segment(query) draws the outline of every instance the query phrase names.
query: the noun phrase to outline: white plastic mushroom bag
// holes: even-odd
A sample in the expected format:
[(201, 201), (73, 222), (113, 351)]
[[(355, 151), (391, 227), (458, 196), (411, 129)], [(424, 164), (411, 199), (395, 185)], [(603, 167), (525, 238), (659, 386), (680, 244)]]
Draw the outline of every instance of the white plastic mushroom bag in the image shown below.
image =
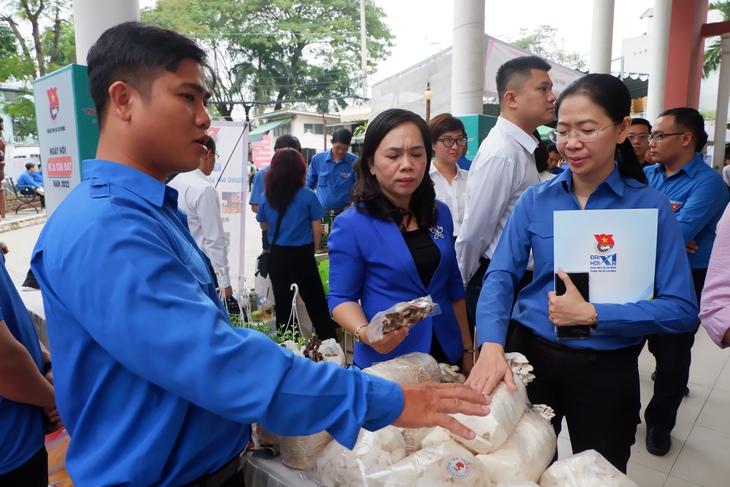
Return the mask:
[(431, 355), (419, 352), (413, 352), (393, 359), (375, 364), (370, 367), (363, 369), (364, 373), (399, 383), (437, 383), (441, 382), (442, 373), (438, 363)]
[(517, 391), (510, 391), (502, 380), (492, 392), (491, 397), (490, 414), (486, 416), (472, 416), (461, 414), (451, 415), (456, 419), (474, 431), (477, 437), (472, 440), (467, 440), (456, 434), (451, 434), (454, 439), (465, 446), (470, 450), (478, 454), (486, 454), (494, 451), (504, 444), (523, 413), (529, 405), (525, 386), (519, 376), (515, 372), (513, 376)]
[(587, 450), (556, 462), (545, 471), (541, 477), (539, 483), (540, 487), (638, 487), (638, 485), (617, 469), (599, 453), (594, 450)]
[(501, 447), (489, 454), (477, 455), (478, 459), (492, 475), (493, 482), (502, 483), (524, 481), (530, 481), (537, 482), (552, 460), (557, 444), (556, 436), (552, 425), (549, 419), (542, 415), (543, 409), (536, 409), (530, 408), (525, 412), (517, 423), (508, 439)]

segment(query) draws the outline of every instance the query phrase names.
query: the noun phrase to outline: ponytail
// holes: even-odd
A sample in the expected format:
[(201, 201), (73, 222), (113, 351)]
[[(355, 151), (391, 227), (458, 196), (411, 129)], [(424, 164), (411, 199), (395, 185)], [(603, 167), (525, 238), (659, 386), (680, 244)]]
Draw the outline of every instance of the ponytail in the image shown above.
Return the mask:
[(622, 143), (617, 145), (616, 157), (619, 173), (625, 179), (634, 179), (645, 185), (649, 183), (644, 172), (637, 158), (634, 150), (628, 138)]

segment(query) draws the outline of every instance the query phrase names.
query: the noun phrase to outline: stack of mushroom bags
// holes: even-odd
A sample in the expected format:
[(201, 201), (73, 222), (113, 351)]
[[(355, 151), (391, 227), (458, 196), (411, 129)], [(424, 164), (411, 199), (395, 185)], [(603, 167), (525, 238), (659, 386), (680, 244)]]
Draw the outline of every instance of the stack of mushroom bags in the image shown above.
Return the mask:
[[(357, 443), (351, 451), (332, 441), (317, 458), (314, 475), (323, 485), (332, 487), (377, 486), (488, 486), (527, 485), (531, 482), (537, 482), (552, 460), (556, 449), (556, 437), (550, 421), (554, 414), (548, 406), (530, 406), (525, 387), (535, 377), (527, 360), (522, 354), (506, 354), (506, 358), (512, 369), (517, 391), (512, 393), (502, 381), (492, 392), (491, 413), (484, 417), (455, 414), (455, 418), (476, 432), (476, 439), (467, 440), (442, 428), (401, 429), (390, 426), (375, 432), (361, 430)], [(398, 382), (463, 382), (464, 377), (450, 366), (437, 363), (431, 356), (421, 353), (414, 353), (374, 365), (363, 372)]]

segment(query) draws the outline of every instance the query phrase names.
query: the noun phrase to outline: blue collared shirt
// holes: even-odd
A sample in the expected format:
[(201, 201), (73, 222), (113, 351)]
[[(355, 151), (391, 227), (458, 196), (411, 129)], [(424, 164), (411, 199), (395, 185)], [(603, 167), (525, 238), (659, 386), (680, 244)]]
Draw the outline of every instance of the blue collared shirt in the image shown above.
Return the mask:
[[(534, 256), (534, 277), (532, 282), (520, 292), (512, 317), (529, 328), (540, 337), (557, 343), (553, 326), (548, 317), (548, 292), (554, 290), (553, 212), (565, 210), (580, 210), (580, 205), (572, 190), (572, 173), (569, 168), (556, 177), (527, 189), (516, 204), (487, 271), (477, 307), (476, 319), (479, 343), (490, 342), (504, 344), (512, 305), (514, 288), (523, 276), (531, 250)], [(585, 206), (586, 210), (642, 208), (658, 208), (658, 221), (654, 299), (622, 304), (594, 304), (599, 319), (596, 331), (589, 340), (560, 340), (560, 344), (575, 348), (590, 348), (600, 350), (616, 349), (638, 344), (645, 334), (688, 331), (696, 325), (698, 310), (691, 275), (679, 226), (664, 195), (651, 187), (643, 185), (632, 179), (624, 180), (616, 168), (588, 199)]]
[(40, 184), (35, 181), (30, 172), (26, 170), (19, 176), (16, 183), (18, 187), (31, 187), (36, 188), (42, 185), (42, 183)]
[(249, 205), (261, 205), (262, 197), (264, 193), (264, 176), (270, 167), (270, 165), (264, 167), (255, 174), (252, 183), (252, 187), (250, 192)]
[(157, 486), (183, 485), (221, 467), (243, 449), (249, 440), (251, 423), (258, 422), (270, 432), (289, 435), (304, 435), (327, 429), (340, 443), (353, 447), (361, 425), (373, 430), (393, 422), (402, 411), (403, 397), (398, 385), (330, 364), (317, 364), (289, 353), (258, 331), (233, 329), (211, 279), (205, 258), (194, 242), (177, 207), (177, 191), (139, 171), (107, 160), (84, 161), (84, 181), (67, 196), (45, 225), (34, 251), (32, 268), (41, 285), (53, 357), (57, 407), (72, 439), (66, 457), (68, 471), (77, 485), (134, 485)]
[(696, 153), (693, 159), (667, 179), (664, 165), (656, 164), (645, 168), (644, 171), (650, 185), (665, 194), (669, 199), (681, 229), (685, 244), (693, 240), (699, 249), (692, 254), (687, 254), (692, 269), (707, 269), (715, 238), (717, 224), (728, 202), (728, 192), (721, 175), (705, 163), (701, 155)]
[[(320, 203), (313, 191), (308, 188), (302, 187), (296, 193), (293, 200), (287, 208), (281, 224), (276, 242), (276, 246), (303, 246), (313, 242), (312, 227), (311, 221), (320, 220), (325, 214)], [(257, 222), (269, 222), (270, 227), (267, 233), (269, 243), (272, 244), (280, 213), (270, 205), (264, 194), (256, 216)]]
[[(37, 453), (43, 446), (45, 438), (45, 429), (43, 413), (40, 407), (16, 402), (0, 396), (0, 476), (21, 466)], [(42, 371), (42, 356), (35, 327), (26, 308), (7, 271), (2, 257), (0, 257), (0, 320), (4, 320), (7, 327), (13, 337), (25, 347), (39, 371)]]
[(40, 171), (36, 171), (32, 173), (30, 173), (30, 175), (33, 181), (37, 183), (39, 186), (43, 186), (43, 175)]
[(348, 152), (338, 163), (333, 160), (331, 150), (315, 154), (312, 158), (309, 167), (306, 182), (308, 188), (317, 190), (317, 197), (325, 210), (337, 210), (345, 207), (350, 204), (350, 193), (355, 181), (355, 172), (354, 165), (357, 160), (357, 156)]

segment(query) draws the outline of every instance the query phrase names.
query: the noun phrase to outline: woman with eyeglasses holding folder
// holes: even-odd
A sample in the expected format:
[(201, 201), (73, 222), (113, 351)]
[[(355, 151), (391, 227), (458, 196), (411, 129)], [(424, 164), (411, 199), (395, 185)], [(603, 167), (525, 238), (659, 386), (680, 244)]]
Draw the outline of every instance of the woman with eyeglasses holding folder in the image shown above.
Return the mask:
[[(518, 201), (508, 222), (485, 278), (476, 313), (477, 341), (481, 352), (467, 383), (488, 394), (502, 378), (514, 390), (512, 376), (504, 358), (505, 350), (523, 352), (534, 367), (535, 381), (528, 386), (530, 402), (547, 404), (555, 410), (554, 427), (558, 435), (565, 416), (569, 430), (573, 453), (594, 449), (625, 473), (640, 416), (638, 358), (644, 334), (688, 331), (695, 326), (698, 310), (683, 240), (671, 207), (665, 196), (648, 186), (627, 136), (631, 125), (629, 92), (619, 79), (605, 74), (590, 74), (576, 81), (562, 92), (556, 102), (558, 150), (567, 163), (567, 169), (553, 180), (529, 188)], [(594, 304), (585, 300), (580, 289), (585, 283), (573, 282), (564, 271), (554, 269), (554, 212), (565, 210), (602, 210), (607, 209), (657, 209), (658, 221), (653, 299), (619, 304)], [(510, 317), (513, 290), (525, 270), (531, 250), (534, 256), (534, 281), (520, 292), (513, 312)], [(586, 339), (560, 339), (564, 334), (587, 329)], [(506, 335), (511, 318), (516, 330), (508, 339)]]

